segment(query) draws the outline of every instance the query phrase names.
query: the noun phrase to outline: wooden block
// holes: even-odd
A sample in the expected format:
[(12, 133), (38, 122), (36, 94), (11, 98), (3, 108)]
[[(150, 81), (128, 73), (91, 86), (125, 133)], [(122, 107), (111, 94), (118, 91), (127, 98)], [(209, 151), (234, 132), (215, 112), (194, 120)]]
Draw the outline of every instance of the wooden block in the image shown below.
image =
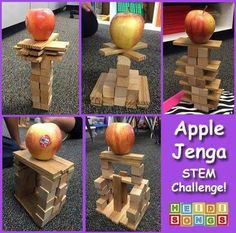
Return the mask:
[(45, 48), (45, 50), (53, 51), (64, 52), (66, 51), (69, 45), (69, 42), (59, 41), (53, 41), (49, 43), (48, 43)]
[(61, 201), (61, 208), (62, 208), (66, 201), (66, 195), (64, 195)]
[(68, 173), (66, 173), (62, 174), (62, 176), (60, 178), (59, 186), (61, 186), (65, 184), (67, 184), (68, 180)]
[(192, 86), (191, 89), (192, 94), (199, 95), (200, 93), (200, 89), (197, 87)]
[(49, 60), (48, 56), (44, 56), (44, 57), (41, 63), (41, 67), (42, 69), (51, 70), (53, 67), (53, 61)]
[(142, 61), (146, 59), (146, 55), (140, 53), (136, 51), (128, 50), (124, 52), (124, 55), (129, 58), (131, 59), (140, 62), (138, 61)]
[(132, 175), (131, 178), (131, 182), (134, 184), (141, 184), (143, 177), (136, 176)]
[(125, 106), (127, 93), (127, 88), (123, 87), (118, 87), (118, 85), (115, 89), (115, 92), (114, 105), (119, 106)]
[(201, 58), (208, 58), (209, 56), (209, 49), (207, 48), (198, 48), (198, 57)]
[(127, 76), (125, 77), (129, 76), (130, 68), (131, 64), (131, 60), (128, 58), (124, 56), (118, 56), (117, 61), (117, 68), (116, 72), (117, 76)]
[(40, 207), (42, 206), (37, 205), (36, 210), (36, 212), (38, 215), (39, 216), (43, 219), (48, 219), (52, 213), (53, 207), (51, 207), (45, 210)]
[(101, 167), (103, 169), (112, 169), (112, 166), (110, 162), (103, 160), (100, 161)]
[(122, 204), (123, 206), (127, 204), (128, 200), (128, 189), (127, 184), (123, 183), (121, 184), (122, 194)]
[(192, 102), (195, 103), (199, 103), (199, 96), (197, 95), (192, 95)]
[(49, 100), (48, 104), (41, 103), (40, 105), (40, 109), (45, 110), (47, 110), (48, 111), (51, 105), (52, 99), (52, 95)]
[[(50, 93), (52, 89), (52, 83), (53, 85), (52, 80), (49, 84), (45, 84), (41, 83), (40, 86), (40, 92), (47, 92)], [(47, 93), (43, 93), (45, 94)]]
[[(35, 103), (40, 103), (40, 96), (38, 96), (32, 95), (32, 101)], [(36, 93), (31, 93), (34, 94)]]
[(195, 67), (194, 71), (194, 75), (195, 77), (202, 78), (204, 75), (204, 70), (200, 68)]
[(30, 79), (30, 80), (35, 82), (39, 82), (40, 78), (40, 75), (31, 74)]
[(196, 86), (196, 78), (194, 77), (190, 77), (192, 78), (188, 78), (188, 81), (189, 85)]
[(97, 192), (98, 194), (103, 196), (104, 194), (105, 196), (108, 195), (109, 191), (110, 191), (108, 185), (107, 185), (102, 188), (104, 189), (98, 189)]
[(33, 102), (33, 103), (32, 107), (37, 109), (41, 109), (41, 107), (40, 103), (36, 102)]
[(145, 193), (145, 198), (147, 201), (148, 203), (150, 200), (150, 187), (148, 187)]
[(54, 203), (55, 197), (51, 198), (50, 200), (46, 201), (44, 199), (40, 198), (37, 199), (37, 202), (40, 207), (45, 210), (50, 208), (51, 206), (52, 208)]
[(52, 94), (47, 95), (43, 95), (41, 94), (45, 92), (41, 92), (40, 103), (43, 104), (48, 105), (50, 102), (52, 98)]
[(117, 80), (116, 86), (121, 87), (126, 87), (126, 89), (129, 85), (129, 76), (127, 77), (119, 76), (118, 75)]
[(31, 73), (35, 75), (41, 75), (41, 64), (39, 63), (35, 63), (31, 62)]
[(104, 83), (103, 86), (103, 97), (108, 98), (114, 98), (115, 91), (116, 75), (115, 73), (108, 73), (105, 77)]
[(110, 178), (110, 176), (114, 174), (114, 171), (112, 169), (106, 170), (108, 169), (102, 169), (102, 176), (105, 178)]
[(201, 57), (197, 59), (197, 64), (200, 66), (206, 67), (209, 63), (209, 61), (208, 57)]
[(103, 105), (106, 106), (113, 106), (114, 104), (114, 98), (109, 98), (103, 97)]
[(133, 187), (131, 191), (130, 192), (130, 201), (135, 203), (137, 204), (141, 201), (142, 197), (142, 190), (137, 188)]
[(139, 165), (141, 166), (131, 166), (131, 174), (135, 176), (143, 176), (144, 170), (144, 164)]
[(60, 209), (61, 203), (59, 203), (53, 207), (52, 216), (54, 216), (54, 217), (59, 213)]
[(197, 79), (196, 82), (196, 86), (200, 88), (205, 88), (206, 82), (203, 78), (203, 80), (199, 79)]
[(41, 76), (42, 76), (46, 77), (51, 78), (53, 74), (53, 68), (49, 69), (41, 69)]
[(150, 104), (150, 95), (149, 90), (148, 81), (146, 76), (140, 76), (140, 81), (141, 79), (140, 85), (140, 89), (138, 98), (138, 102), (137, 106), (141, 108), (148, 108)]
[(208, 96), (208, 89), (206, 89), (200, 88), (199, 91), (199, 95), (202, 96)]
[(201, 106), (201, 109), (200, 110), (204, 112), (209, 112), (209, 108), (206, 106)]
[(32, 81), (30, 82), (31, 84), (31, 89), (35, 89), (38, 90), (39, 88), (39, 82)]
[(68, 187), (66, 183), (63, 184), (57, 188), (56, 192), (56, 196), (60, 197), (58, 196), (64, 196), (66, 194), (67, 190)]
[(113, 175), (113, 189), (114, 205), (114, 211), (121, 211), (123, 205), (122, 204), (122, 188), (121, 177), (118, 175)]
[(39, 198), (40, 198), (46, 202), (47, 202), (53, 198), (54, 197), (55, 197), (56, 190), (51, 190), (53, 191), (49, 192), (41, 186), (39, 186), (38, 189), (38, 194)]
[(188, 46), (188, 56), (190, 57), (197, 58), (198, 56), (198, 49), (196, 47), (192, 46)]
[(107, 184), (107, 180), (101, 177), (98, 177), (94, 182), (96, 190), (97, 189), (103, 189)]
[(43, 50), (39, 51), (30, 49), (31, 50), (27, 50), (29, 51), (29, 55), (32, 56), (38, 57), (42, 55), (44, 52)]
[(136, 96), (138, 97), (141, 85), (141, 80), (142, 82), (141, 78), (142, 79), (140, 75), (139, 77), (139, 73), (138, 70), (131, 70), (129, 78), (129, 83), (128, 87), (129, 95)]
[(52, 72), (51, 76), (47, 77), (48, 76), (40, 76), (39, 80), (40, 84), (47, 85), (51, 85), (53, 81), (53, 74)]
[(199, 103), (205, 105), (207, 105), (208, 102), (207, 97), (199, 96)]
[(103, 199), (104, 198), (99, 198), (96, 202), (96, 207), (99, 209), (103, 210), (107, 205), (107, 200)]
[(194, 75), (194, 66), (192, 66), (186, 65), (185, 70), (186, 74), (190, 75)]
[(130, 208), (129, 208), (126, 213), (129, 223), (130, 222), (135, 224), (137, 221), (139, 216), (139, 212), (137, 210)]
[(188, 63), (188, 65), (197, 65), (197, 58), (193, 57), (188, 57), (187, 61)]

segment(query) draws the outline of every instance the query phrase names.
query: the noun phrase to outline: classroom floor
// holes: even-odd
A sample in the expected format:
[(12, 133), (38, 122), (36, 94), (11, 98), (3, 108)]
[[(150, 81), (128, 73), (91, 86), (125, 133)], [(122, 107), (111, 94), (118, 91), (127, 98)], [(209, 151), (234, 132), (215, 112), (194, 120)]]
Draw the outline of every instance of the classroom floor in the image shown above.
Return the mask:
[(98, 30), (96, 34), (89, 38), (83, 39), (82, 48), (83, 63), (82, 68), (82, 85), (83, 105), (82, 109), (83, 113), (154, 113), (160, 113), (160, 53), (160, 32), (145, 30), (144, 35), (141, 41), (148, 43), (149, 48), (138, 50), (147, 56), (147, 59), (145, 61), (139, 62), (132, 61), (131, 68), (140, 70), (140, 74), (145, 75), (148, 77), (149, 88), (150, 92), (151, 103), (148, 109), (128, 109), (124, 107), (120, 107), (116, 106), (110, 107), (105, 106), (101, 107), (96, 107), (91, 105), (89, 97), (95, 85), (97, 80), (102, 72), (108, 72), (109, 68), (115, 68), (116, 66), (117, 56), (111, 56), (105, 57), (101, 56), (98, 52), (101, 47), (102, 49), (102, 44), (106, 42), (111, 42), (109, 31), (109, 27), (106, 25), (99, 25)]
[[(3, 230), (8, 231), (12, 230), (19, 231), (33, 231), (37, 230), (46, 231), (59, 230), (78, 231), (82, 229), (82, 162), (82, 140), (67, 140), (63, 142), (63, 143), (61, 148), (57, 154), (62, 157), (71, 161), (75, 164), (75, 168), (73, 176), (71, 178), (68, 189), (66, 203), (63, 207), (59, 215), (58, 215), (42, 228), (37, 227), (31, 218), (22, 206), (18, 202), (14, 197), (14, 168), (7, 168), (3, 169), (3, 220)], [(26, 133), (26, 128), (21, 128), (20, 131), (21, 138), (25, 138), (24, 137)], [(4, 124), (3, 131), (3, 136), (9, 136), (6, 128)]]
[(22, 30), (7, 37), (2, 42), (2, 64), (3, 68), (2, 91), (2, 96), (3, 100), (2, 109), (3, 114), (27, 114), (50, 113), (55, 113), (59, 114), (64, 113), (72, 113), (76, 114), (78, 111), (78, 19), (70, 19), (69, 10), (56, 14), (56, 26), (54, 31), (59, 33), (59, 39), (63, 41), (69, 41), (70, 45), (68, 50), (60, 63), (55, 63), (54, 69), (53, 92), (52, 104), (48, 112), (32, 108), (30, 85), (30, 63), (23, 60), (18, 56), (16, 54), (13, 48), (14, 45), (21, 40), (30, 37), (26, 29)]
[[(234, 93), (234, 46), (233, 31), (227, 31), (220, 33), (215, 33), (211, 39), (222, 40), (222, 45), (220, 49), (212, 52), (212, 58), (222, 61), (219, 72), (218, 77), (221, 81), (221, 88), (225, 89), (225, 91), (229, 91)], [(176, 60), (186, 53), (186, 47), (177, 46), (173, 46), (171, 42), (167, 42), (163, 44), (164, 48), (164, 100), (166, 100), (179, 92), (182, 88), (179, 82), (180, 78), (174, 75), (174, 72), (176, 68)]]
[[(149, 183), (151, 192), (150, 205), (140, 223), (136, 231), (160, 231), (161, 225), (160, 215), (161, 207), (161, 187), (160, 183), (161, 179), (160, 175), (161, 171), (161, 156), (160, 145), (156, 144), (154, 139), (150, 139), (150, 133), (142, 132), (136, 133), (136, 140), (132, 152), (136, 153), (140, 153), (145, 155), (144, 164), (144, 178), (149, 179)], [(98, 157), (99, 153), (107, 149), (104, 139), (104, 135), (99, 135), (94, 138), (94, 142), (93, 143), (89, 137), (87, 140), (86, 158), (87, 164), (87, 171), (86, 175), (87, 183), (86, 187), (87, 205), (86, 203), (87, 208), (86, 227), (87, 231), (129, 231), (129, 229), (121, 225), (117, 225), (113, 223), (103, 215), (96, 212), (96, 201), (99, 197), (95, 189), (94, 184), (94, 180), (101, 175), (100, 163)], [(127, 170), (127, 166), (121, 166), (116, 166), (115, 171), (119, 171), (117, 169)]]

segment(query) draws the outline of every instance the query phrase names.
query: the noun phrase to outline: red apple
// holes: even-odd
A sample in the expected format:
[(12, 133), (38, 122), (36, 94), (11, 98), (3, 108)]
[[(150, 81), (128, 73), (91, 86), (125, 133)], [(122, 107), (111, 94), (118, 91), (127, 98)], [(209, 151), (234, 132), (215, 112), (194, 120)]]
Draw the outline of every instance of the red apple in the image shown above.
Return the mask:
[(25, 20), (26, 26), (29, 32), (36, 41), (43, 41), (48, 40), (48, 39), (51, 35), (54, 29), (55, 25), (55, 17), (53, 12), (52, 11), (52, 10), (45, 8), (47, 9), (32, 9), (27, 12), (26, 18)]
[(215, 21), (213, 17), (213, 16), (204, 10), (191, 10), (187, 15), (185, 19), (185, 26), (186, 32), (192, 42), (195, 43), (202, 44), (207, 42), (210, 38), (214, 32), (215, 28)]
[(35, 159), (44, 160), (48, 160), (52, 158), (60, 148), (62, 141), (62, 137), (60, 129), (56, 124), (52, 123), (36, 123), (29, 128), (27, 132), (25, 142), (26, 142), (26, 146), (31, 154)]
[(134, 131), (131, 125), (127, 123), (113, 123), (107, 127), (105, 134), (105, 140), (107, 144), (115, 154), (120, 155), (128, 154), (131, 150), (135, 140), (135, 136)]
[(129, 49), (136, 45), (140, 40), (143, 34), (144, 28), (144, 21), (143, 17), (137, 14), (129, 13), (117, 13), (113, 18), (110, 25), (110, 34), (113, 42), (117, 47), (125, 49)]

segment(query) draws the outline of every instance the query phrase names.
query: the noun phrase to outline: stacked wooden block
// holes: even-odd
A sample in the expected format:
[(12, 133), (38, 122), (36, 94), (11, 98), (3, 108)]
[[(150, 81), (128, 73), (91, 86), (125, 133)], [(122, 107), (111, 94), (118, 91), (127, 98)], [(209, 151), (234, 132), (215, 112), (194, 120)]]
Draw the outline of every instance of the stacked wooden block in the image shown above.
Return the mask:
[[(94, 181), (96, 190), (100, 196), (96, 203), (97, 208), (96, 209), (98, 212), (103, 214), (112, 221), (117, 224), (121, 223), (122, 224), (133, 230), (135, 230), (140, 222), (147, 209), (149, 205), (150, 198), (150, 194), (149, 181), (143, 178), (144, 170), (144, 166), (143, 161), (144, 155), (136, 154), (131, 153), (124, 156), (116, 155), (112, 152), (108, 151), (104, 151), (99, 156), (101, 164), (102, 175)], [(113, 164), (120, 164), (129, 165), (131, 168), (131, 175), (129, 176), (127, 171), (120, 171), (118, 175), (114, 173)], [(134, 185), (129, 194), (127, 185)]]
[(220, 48), (222, 41), (210, 40), (204, 44), (195, 44), (191, 42), (189, 38), (180, 38), (173, 42), (174, 45), (182, 46), (186, 46), (188, 50), (187, 56), (183, 56), (176, 62), (177, 66), (175, 73), (176, 75), (181, 77), (180, 83), (183, 87), (184, 93), (183, 100), (194, 104), (194, 107), (201, 111), (205, 112), (209, 112), (209, 110), (216, 109), (218, 106), (219, 101), (222, 90), (221, 91), (220, 86), (221, 80), (216, 78), (217, 77), (221, 61), (217, 60), (211, 60), (210, 56), (211, 50)]
[(26, 39), (20, 42), (14, 47), (17, 51), (17, 54), (26, 60), (31, 62), (31, 74), (30, 79), (32, 100), (33, 104), (33, 108), (36, 108), (45, 110), (49, 110), (52, 100), (52, 95), (53, 73), (53, 62), (60, 62), (64, 54), (67, 50), (70, 42), (57, 41), (59, 34), (57, 33), (53, 33), (50, 38), (46, 41), (38, 42), (30, 39)]
[(15, 197), (26, 210), (38, 226), (42, 227), (59, 213), (66, 201), (66, 194), (68, 187), (68, 183), (72, 175), (74, 168), (74, 164), (68, 161), (57, 156), (54, 156), (52, 160), (46, 161), (40, 161), (33, 158), (27, 149), (23, 151), (18, 151), (14, 152), (15, 181)]
[(91, 104), (98, 106), (118, 106), (130, 108), (135, 108), (139, 107), (144, 108), (148, 108), (150, 103), (150, 99), (147, 78), (146, 76), (141, 76), (138, 70), (131, 70), (131, 61), (128, 57), (119, 55), (117, 61), (117, 68), (115, 69), (110, 68), (108, 73), (102, 73), (99, 78), (90, 96)]

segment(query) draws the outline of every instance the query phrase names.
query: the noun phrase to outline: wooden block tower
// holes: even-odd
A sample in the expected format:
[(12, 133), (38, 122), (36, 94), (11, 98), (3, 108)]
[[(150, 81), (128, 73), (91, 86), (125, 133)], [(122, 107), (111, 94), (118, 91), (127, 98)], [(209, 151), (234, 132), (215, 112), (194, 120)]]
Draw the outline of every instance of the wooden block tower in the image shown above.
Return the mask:
[(146, 60), (146, 56), (142, 54), (135, 51), (134, 50), (148, 47), (146, 43), (140, 42), (129, 51), (122, 49), (116, 48), (115, 44), (109, 43), (105, 43), (103, 48), (99, 50), (100, 54), (104, 56), (107, 56), (120, 54), (117, 59), (117, 65), (116, 69), (110, 68), (108, 73), (102, 73), (99, 78), (90, 96), (90, 100), (92, 105), (99, 106), (118, 106), (130, 108), (148, 108), (150, 103), (150, 99), (147, 76), (140, 75), (138, 70), (131, 69), (131, 59), (138, 61)]
[(34, 108), (45, 110), (49, 110), (52, 100), (52, 95), (53, 73), (53, 62), (59, 62), (62, 60), (64, 53), (68, 50), (69, 42), (58, 41), (59, 33), (53, 33), (47, 41), (35, 41), (31, 39), (26, 39), (18, 43), (15, 47), (17, 54), (26, 60), (31, 62), (31, 71), (30, 82), (33, 107)]
[(211, 60), (210, 56), (211, 50), (219, 49), (223, 41), (214, 40), (210, 40), (204, 44), (195, 44), (188, 38), (179, 38), (173, 42), (174, 45), (181, 46), (186, 46), (188, 50), (187, 56), (184, 56), (177, 60), (176, 64), (177, 68), (174, 75), (181, 77), (180, 83), (183, 87), (184, 93), (183, 100), (194, 104), (194, 107), (201, 111), (206, 112), (217, 108), (222, 91), (220, 87), (221, 80), (216, 78), (217, 77), (221, 61), (217, 60)]
[(14, 151), (15, 184), (15, 197), (25, 209), (39, 227), (42, 227), (52, 219), (59, 213), (66, 201), (66, 194), (68, 187), (68, 183), (73, 172), (74, 168), (74, 164), (71, 162), (57, 156), (54, 156), (51, 160), (47, 161), (42, 161), (34, 159), (31, 155), (28, 150)]
[[(150, 203), (150, 189), (148, 180), (143, 178), (144, 170), (144, 165), (143, 163), (144, 155), (140, 154), (136, 154), (130, 153), (122, 156), (116, 155), (112, 152), (108, 151), (105, 151), (100, 154), (99, 159), (100, 157), (102, 175), (94, 181), (97, 191), (100, 197), (96, 202), (96, 211), (104, 215), (116, 224), (120, 223), (133, 230), (135, 230), (140, 222), (146, 211)], [(113, 164), (120, 164), (127, 165), (131, 167), (131, 175), (130, 177), (126, 171), (120, 171), (119, 174), (114, 174)], [(129, 194), (127, 185), (133, 185)]]

